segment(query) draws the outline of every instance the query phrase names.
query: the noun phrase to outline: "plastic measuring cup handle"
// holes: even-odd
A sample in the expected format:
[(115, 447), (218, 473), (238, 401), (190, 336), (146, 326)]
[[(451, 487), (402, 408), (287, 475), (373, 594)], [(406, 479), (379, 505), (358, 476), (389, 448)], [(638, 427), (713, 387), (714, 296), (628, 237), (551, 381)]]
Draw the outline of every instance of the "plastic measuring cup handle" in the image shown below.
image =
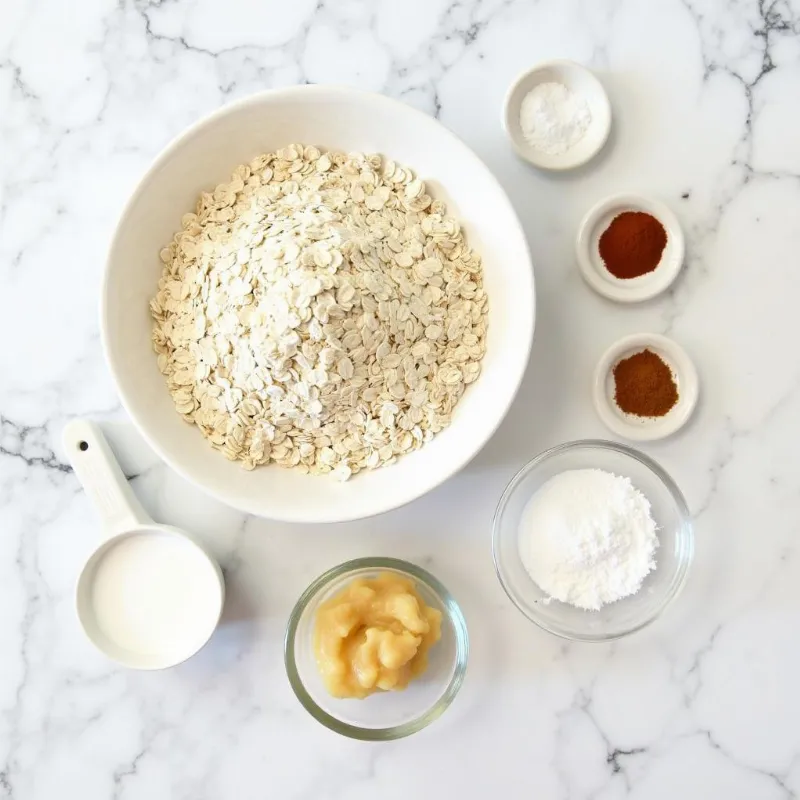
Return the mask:
[(100, 515), (104, 532), (107, 537), (153, 523), (134, 494), (100, 428), (95, 424), (82, 420), (74, 420), (67, 424), (63, 433), (63, 441), (67, 456), (78, 478), (92, 503)]

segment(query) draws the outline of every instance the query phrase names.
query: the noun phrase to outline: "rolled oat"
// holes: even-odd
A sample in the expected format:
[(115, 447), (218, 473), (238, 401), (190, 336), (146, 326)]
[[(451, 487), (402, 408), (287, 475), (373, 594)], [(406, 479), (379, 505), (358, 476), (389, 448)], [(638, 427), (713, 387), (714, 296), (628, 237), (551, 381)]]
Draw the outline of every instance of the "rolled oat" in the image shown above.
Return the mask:
[(249, 468), (272, 462), (346, 480), (354, 473), (392, 463), (397, 456), (419, 448), (450, 423), (452, 411), (467, 385), (478, 378), (485, 349), (487, 299), (483, 289), (480, 258), (466, 244), (458, 222), (426, 192), (425, 184), (408, 169), (378, 155), (322, 153), (315, 147), (295, 144), (237, 167), (229, 182), (201, 195), (194, 213), (186, 214), (172, 242), (161, 251), (164, 270), (151, 305), (154, 347), (177, 411), (227, 457)]

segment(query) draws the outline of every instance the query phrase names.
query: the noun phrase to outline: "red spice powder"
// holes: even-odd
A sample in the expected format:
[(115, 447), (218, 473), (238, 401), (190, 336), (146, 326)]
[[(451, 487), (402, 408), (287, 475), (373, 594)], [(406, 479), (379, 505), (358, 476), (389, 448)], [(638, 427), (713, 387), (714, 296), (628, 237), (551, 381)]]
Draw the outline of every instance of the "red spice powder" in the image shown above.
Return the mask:
[(644, 212), (626, 211), (616, 216), (601, 236), (599, 242), (599, 251), (607, 269), (616, 277), (622, 279), (632, 279), (653, 271), (658, 266), (667, 242), (667, 234), (662, 224), (654, 217)]

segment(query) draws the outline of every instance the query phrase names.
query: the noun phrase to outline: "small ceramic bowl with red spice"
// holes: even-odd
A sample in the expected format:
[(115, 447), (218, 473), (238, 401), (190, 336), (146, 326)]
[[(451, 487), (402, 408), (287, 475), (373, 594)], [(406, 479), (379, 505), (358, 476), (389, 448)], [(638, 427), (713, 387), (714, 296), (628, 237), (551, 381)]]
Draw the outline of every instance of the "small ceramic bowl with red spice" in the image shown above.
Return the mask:
[(678, 276), (683, 264), (685, 249), (685, 240), (677, 217), (665, 204), (653, 199), (631, 194), (620, 194), (601, 201), (586, 214), (579, 228), (576, 244), (576, 257), (584, 279), (598, 293), (617, 302), (632, 303), (647, 300), (666, 290)]
[(664, 438), (678, 431), (690, 418), (696, 406), (699, 393), (699, 382), (696, 368), (685, 350), (669, 338), (656, 334), (643, 333), (624, 337), (611, 346), (602, 356), (596, 368), (593, 383), (593, 401), (599, 417), (612, 432), (629, 440), (650, 441)]

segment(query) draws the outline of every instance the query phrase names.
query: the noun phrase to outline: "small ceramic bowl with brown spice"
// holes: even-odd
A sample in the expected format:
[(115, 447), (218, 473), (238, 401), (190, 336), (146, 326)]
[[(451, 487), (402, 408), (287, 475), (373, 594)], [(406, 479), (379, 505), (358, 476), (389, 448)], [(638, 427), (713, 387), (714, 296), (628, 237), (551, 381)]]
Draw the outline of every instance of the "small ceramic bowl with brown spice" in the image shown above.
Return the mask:
[(699, 381), (695, 366), (685, 351), (671, 339), (657, 334), (643, 333), (624, 337), (611, 346), (602, 356), (596, 368), (593, 381), (593, 401), (599, 417), (612, 432), (629, 440), (650, 441), (664, 438), (678, 431), (690, 418), (696, 406), (699, 393)]
[(682, 267), (685, 253), (685, 240), (677, 217), (667, 206), (656, 200), (632, 194), (619, 194), (601, 201), (588, 212), (580, 225), (576, 242), (576, 256), (583, 278), (598, 293), (616, 302), (631, 303), (647, 300), (663, 292), (674, 282)]

